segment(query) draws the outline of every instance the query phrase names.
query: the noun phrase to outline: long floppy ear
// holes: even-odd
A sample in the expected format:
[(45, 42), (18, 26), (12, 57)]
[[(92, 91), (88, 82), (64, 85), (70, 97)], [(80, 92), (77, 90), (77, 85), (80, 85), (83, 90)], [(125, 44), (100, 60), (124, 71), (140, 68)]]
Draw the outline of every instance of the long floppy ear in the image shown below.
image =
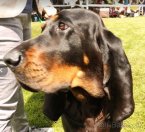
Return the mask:
[(66, 97), (67, 93), (61, 92), (56, 92), (58, 93), (49, 94), (45, 94), (45, 99), (43, 107), (43, 111), (44, 115), (48, 117), (50, 119), (54, 121), (57, 121), (59, 118), (64, 112), (66, 105), (66, 99), (67, 101)]
[(102, 59), (104, 67), (104, 77), (103, 81), (104, 89), (109, 96), (110, 99), (113, 104), (113, 108), (112, 117), (113, 122), (119, 122), (127, 118), (133, 113), (134, 109), (133, 91), (132, 76), (131, 67), (128, 60), (122, 47), (122, 43), (120, 39), (116, 37), (113, 33), (106, 29), (102, 21), (99, 31), (99, 34), (97, 38), (97, 43), (99, 44), (101, 52), (102, 52)]

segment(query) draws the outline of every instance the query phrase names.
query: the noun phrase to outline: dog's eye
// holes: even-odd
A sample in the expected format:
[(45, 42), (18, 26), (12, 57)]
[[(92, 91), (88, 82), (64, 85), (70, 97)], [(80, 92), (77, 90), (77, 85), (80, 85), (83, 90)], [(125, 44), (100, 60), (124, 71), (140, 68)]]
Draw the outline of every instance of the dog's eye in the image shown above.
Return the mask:
[(60, 21), (58, 26), (60, 28), (58, 29), (65, 30), (69, 27), (65, 24), (66, 23), (61, 22)]

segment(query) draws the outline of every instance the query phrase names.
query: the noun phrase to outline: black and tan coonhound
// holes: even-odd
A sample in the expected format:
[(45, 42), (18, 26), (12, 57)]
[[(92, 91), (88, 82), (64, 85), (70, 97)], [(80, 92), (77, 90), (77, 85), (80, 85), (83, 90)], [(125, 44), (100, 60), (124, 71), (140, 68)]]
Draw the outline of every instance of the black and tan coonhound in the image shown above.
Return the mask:
[(62, 115), (62, 121), (65, 132), (119, 132), (122, 127), (122, 121), (130, 116), (134, 110), (133, 89), (131, 67), (122, 47), (121, 40), (105, 27), (103, 22), (98, 15), (90, 11), (82, 9), (69, 9), (67, 10), (63, 10), (48, 20), (42, 29), (42, 33), (37, 37), (24, 42), (22, 44), (11, 51), (4, 57), (4, 61), (14, 73), (17, 79), (24, 88), (33, 91), (40, 91), (46, 93), (45, 98), (45, 103), (43, 109), (44, 114), (53, 120), (57, 120)]

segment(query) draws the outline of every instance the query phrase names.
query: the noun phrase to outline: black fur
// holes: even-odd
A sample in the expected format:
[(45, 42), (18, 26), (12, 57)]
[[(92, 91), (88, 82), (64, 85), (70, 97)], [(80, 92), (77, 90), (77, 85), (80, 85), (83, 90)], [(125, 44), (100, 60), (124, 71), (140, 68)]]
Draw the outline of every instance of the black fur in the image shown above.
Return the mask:
[[(44, 106), (43, 109), (45, 115), (49, 118), (53, 120), (57, 120), (62, 114), (62, 119), (64, 130), (67, 132), (119, 132), (121, 128), (122, 121), (127, 118), (132, 114), (134, 110), (133, 89), (131, 67), (126, 56), (122, 46), (121, 40), (105, 27), (103, 22), (100, 17), (96, 14), (90, 11), (81, 9), (71, 9), (67, 10), (64, 10), (58, 13), (58, 18), (54, 20), (51, 18), (47, 21), (46, 25), (43, 30), (42, 34), (35, 38), (24, 42), (6, 55), (4, 60), (7, 64), (12, 70), (15, 74), (18, 80), (23, 84), (25, 84), (27, 89), (29, 88), (38, 91), (42, 91), (46, 93)], [(87, 100), (82, 102), (75, 97), (70, 89), (72, 83), (60, 84), (55, 84), (49, 87), (51, 90), (47, 93), (42, 86), (41, 90), (38, 85), (39, 83), (31, 85), (31, 82), (25, 74), (25, 72), (20, 73), (17, 69), (22, 68), (23, 64), (26, 60), (27, 56), (26, 51), (31, 47), (36, 47), (41, 50), (41, 51), (44, 56), (43, 60), (47, 65), (42, 64), (45, 69), (46, 67), (46, 71), (50, 71), (55, 62), (58, 65), (64, 65), (78, 67), (86, 74), (83, 74), (94, 82), (97, 78), (97, 82), (100, 87), (100, 89), (104, 91), (104, 96), (96, 98), (90, 95), (88, 91), (83, 90), (80, 86), (76, 87), (76, 91), (81, 91)], [(59, 30), (59, 22), (62, 22), (68, 26), (68, 28), (63, 30)], [(87, 65), (83, 59), (85, 53), (89, 61)], [(52, 92), (53, 89), (57, 87), (58, 86), (57, 90)], [(38, 62), (35, 62), (36, 67)], [(40, 70), (40, 68), (33, 70)], [(62, 92), (65, 90), (68, 92)], [(16, 55), (13, 54), (15, 51)], [(35, 57), (35, 52), (33, 54)], [(42, 78), (42, 80), (46, 77)], [(17, 58), (19, 59), (12, 59)], [(27, 71), (27, 65), (26, 68)]]

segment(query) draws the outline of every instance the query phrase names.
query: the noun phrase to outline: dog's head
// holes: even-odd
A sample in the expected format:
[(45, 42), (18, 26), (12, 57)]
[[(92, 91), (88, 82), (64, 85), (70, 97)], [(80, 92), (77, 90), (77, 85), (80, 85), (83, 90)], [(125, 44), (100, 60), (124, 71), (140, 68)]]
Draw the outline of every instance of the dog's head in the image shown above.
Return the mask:
[(14, 73), (19, 82), (21, 83), (24, 88), (29, 88), (37, 91), (41, 91), (47, 93), (54, 93), (60, 90), (70, 90), (78, 100), (83, 100), (90, 96), (97, 98), (102, 98), (106, 93), (114, 105), (114, 110), (113, 121), (120, 121), (126, 118), (132, 114), (134, 107), (132, 88), (132, 80), (131, 69), (128, 61), (122, 48), (122, 45), (120, 39), (116, 37), (113, 33), (106, 29), (102, 21), (99, 16), (92, 12), (87, 10), (79, 9), (73, 9), (71, 10), (64, 10), (60, 12), (56, 15), (49, 19), (44, 26), (41, 34), (37, 37), (24, 42), (22, 44), (11, 51), (4, 57), (4, 60)]

